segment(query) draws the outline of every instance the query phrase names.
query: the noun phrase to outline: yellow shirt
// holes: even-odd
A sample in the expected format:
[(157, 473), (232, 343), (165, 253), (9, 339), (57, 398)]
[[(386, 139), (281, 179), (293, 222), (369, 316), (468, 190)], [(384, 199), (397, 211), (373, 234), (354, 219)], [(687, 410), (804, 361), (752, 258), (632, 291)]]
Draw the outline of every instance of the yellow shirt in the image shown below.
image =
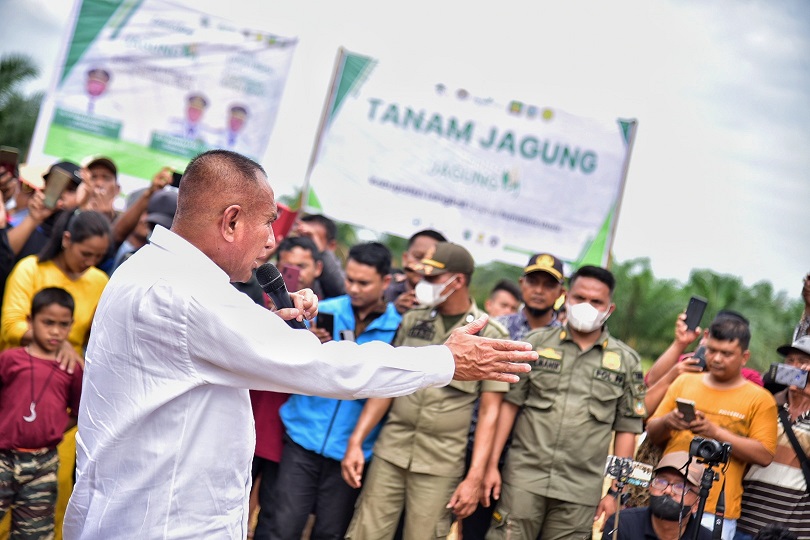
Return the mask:
[(20, 345), (20, 340), (29, 327), (26, 316), (30, 315), (32, 299), (37, 292), (48, 287), (59, 287), (72, 294), (75, 304), (74, 321), (68, 340), (77, 352), (82, 355), (84, 347), (87, 342), (93, 317), (102, 292), (109, 279), (105, 273), (97, 268), (91, 267), (75, 280), (68, 278), (51, 260), (40, 264), (36, 255), (31, 255), (20, 260), (8, 277), (2, 307), (2, 318), (0, 324), (0, 351)]
[[(680, 375), (670, 386), (664, 398), (652, 418), (661, 417), (676, 408), (675, 399), (679, 397), (695, 401), (695, 409), (703, 412), (710, 421), (740, 436), (760, 441), (771, 454), (775, 454), (777, 443), (777, 411), (775, 399), (768, 391), (751, 382), (731, 389), (718, 389), (707, 386), (703, 381), (704, 373)], [(737, 519), (741, 514), (742, 482), (748, 464), (734, 456), (733, 446), (728, 466), (725, 472), (725, 518)], [(688, 451), (694, 435), (690, 430), (673, 431), (663, 454), (679, 451)], [(706, 512), (714, 513), (724, 477), (720, 467), (714, 469), (720, 473), (720, 480), (714, 482), (705, 507)]]

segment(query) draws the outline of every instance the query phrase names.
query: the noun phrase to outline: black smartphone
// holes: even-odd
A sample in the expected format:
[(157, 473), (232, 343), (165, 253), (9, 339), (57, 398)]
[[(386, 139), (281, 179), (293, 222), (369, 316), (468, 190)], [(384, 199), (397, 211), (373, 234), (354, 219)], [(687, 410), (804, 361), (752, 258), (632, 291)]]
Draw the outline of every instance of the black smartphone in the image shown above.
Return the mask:
[(690, 331), (698, 327), (707, 306), (707, 300), (699, 296), (692, 296), (689, 301), (686, 311), (685, 323)]
[(788, 386), (795, 386), (801, 390), (807, 386), (809, 372), (793, 366), (782, 363), (774, 363), (770, 366), (769, 375), (774, 382)]
[(694, 401), (681, 398), (676, 398), (676, 404), (677, 408), (683, 415), (685, 422), (693, 422), (696, 418), (695, 409), (695, 405)]
[(698, 360), (697, 366), (705, 370), (706, 366), (706, 357), (705, 359), (706, 347), (702, 345), (693, 353), (693, 358)]
[(182, 178), (183, 174), (183, 173), (175, 171), (172, 174), (172, 181), (171, 185), (176, 188), (179, 188), (180, 182)]
[(324, 329), (328, 331), (330, 335), (334, 336), (334, 315), (330, 313), (323, 312), (319, 312), (316, 318), (316, 327)]
[(11, 172), (15, 177), (19, 176), (18, 168), (19, 152), (17, 148), (5, 146), (0, 146), (0, 174), (7, 172)]

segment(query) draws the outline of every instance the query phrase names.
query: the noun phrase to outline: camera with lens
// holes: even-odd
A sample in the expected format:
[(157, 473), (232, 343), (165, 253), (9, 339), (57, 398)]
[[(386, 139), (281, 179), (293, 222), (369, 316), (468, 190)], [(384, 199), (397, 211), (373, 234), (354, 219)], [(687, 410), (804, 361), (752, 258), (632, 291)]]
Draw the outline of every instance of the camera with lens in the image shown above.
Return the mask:
[(724, 464), (728, 463), (732, 448), (730, 444), (726, 443), (721, 443), (712, 439), (707, 439), (700, 437), (695, 437), (690, 444), (689, 452), (690, 456), (694, 457), (703, 462), (713, 465)]

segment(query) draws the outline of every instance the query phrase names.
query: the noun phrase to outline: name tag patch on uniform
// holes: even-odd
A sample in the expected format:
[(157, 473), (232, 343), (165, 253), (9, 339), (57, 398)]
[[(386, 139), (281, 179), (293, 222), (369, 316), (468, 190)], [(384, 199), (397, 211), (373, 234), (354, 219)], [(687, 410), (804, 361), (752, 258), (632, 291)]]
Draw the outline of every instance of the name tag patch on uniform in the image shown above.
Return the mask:
[(539, 357), (535, 364), (540, 369), (557, 373), (561, 373), (561, 368), (562, 352), (551, 348), (546, 348), (541, 350), (537, 350)]
[(625, 374), (601, 368), (597, 368), (594, 373), (594, 378), (605, 381), (611, 384), (619, 386), (623, 386), (625, 379)]
[(621, 367), (621, 358), (620, 354), (612, 351), (607, 351), (603, 353), (602, 362), (602, 367), (608, 370), (619, 370)]
[(422, 321), (415, 325), (409, 330), (407, 335), (410, 337), (423, 340), (430, 341), (434, 338), (435, 334), (434, 326), (432, 321)]

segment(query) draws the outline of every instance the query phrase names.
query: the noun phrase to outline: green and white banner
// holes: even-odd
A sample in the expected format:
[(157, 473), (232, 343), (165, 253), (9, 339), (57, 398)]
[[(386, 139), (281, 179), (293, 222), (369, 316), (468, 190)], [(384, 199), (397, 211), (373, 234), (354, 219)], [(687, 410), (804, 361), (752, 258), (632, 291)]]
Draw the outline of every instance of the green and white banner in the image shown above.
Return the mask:
[(227, 148), (258, 159), (263, 156), (271, 134), (297, 39), (241, 27), (175, 2), (160, 0), (80, 0), (76, 7), (72, 33), (66, 40), (59, 72), (40, 114), (31, 154), (38, 161), (69, 159), (79, 162), (90, 153), (111, 156), (123, 174), (136, 178), (150, 178), (165, 164), (183, 171), (190, 157), (210, 148)]
[(418, 85), (394, 65), (341, 50), (320, 137), (309, 176), (307, 206), (339, 220), (406, 237), (423, 228), (435, 228), (454, 241), (463, 244), (480, 260), (497, 260), (523, 266), (533, 252), (547, 251), (573, 264), (606, 264), (618, 213), (636, 121), (601, 121), (579, 117), (559, 110), (518, 101), (501, 102), (442, 84)]

